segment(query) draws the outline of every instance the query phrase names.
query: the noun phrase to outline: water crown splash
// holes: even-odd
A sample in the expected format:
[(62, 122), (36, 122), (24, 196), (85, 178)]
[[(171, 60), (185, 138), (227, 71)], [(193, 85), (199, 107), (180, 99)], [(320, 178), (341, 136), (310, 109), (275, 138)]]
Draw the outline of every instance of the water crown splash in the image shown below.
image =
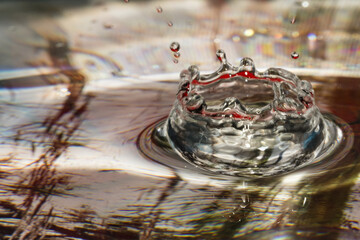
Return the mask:
[(181, 80), (176, 100), (165, 124), (156, 132), (161, 133), (178, 155), (188, 162), (204, 170), (214, 173), (234, 176), (257, 177), (270, 176), (290, 171), (322, 159), (329, 148), (335, 148), (333, 139), (338, 137), (341, 132), (335, 124), (323, 117), (314, 101), (314, 91), (310, 83), (305, 80), (301, 80), (291, 72), (278, 68), (270, 68), (263, 72), (258, 72), (251, 58), (243, 58), (237, 68), (228, 62), (224, 51), (218, 50), (216, 54), (221, 64), (220, 68), (213, 73), (201, 75), (198, 67), (194, 65), (181, 72), (180, 76)]

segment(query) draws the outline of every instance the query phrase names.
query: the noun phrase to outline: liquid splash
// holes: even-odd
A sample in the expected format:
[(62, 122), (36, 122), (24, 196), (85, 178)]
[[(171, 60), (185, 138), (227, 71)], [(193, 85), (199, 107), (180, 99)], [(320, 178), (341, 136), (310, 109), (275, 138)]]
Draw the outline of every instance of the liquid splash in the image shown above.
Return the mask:
[(320, 112), (314, 101), (314, 91), (308, 81), (300, 79), (292, 73), (280, 68), (270, 68), (264, 72), (257, 71), (252, 60), (244, 57), (237, 68), (228, 62), (224, 51), (218, 50), (217, 56), (221, 64), (220, 68), (213, 73), (201, 75), (197, 66), (191, 66), (180, 74), (181, 81), (175, 102), (168, 118), (164, 124), (157, 127), (158, 139), (165, 139), (175, 152), (187, 162), (198, 168), (215, 174), (248, 177), (266, 177), (288, 172), (321, 160), (337, 147), (342, 138), (342, 133), (339, 127), (332, 121), (324, 117)]

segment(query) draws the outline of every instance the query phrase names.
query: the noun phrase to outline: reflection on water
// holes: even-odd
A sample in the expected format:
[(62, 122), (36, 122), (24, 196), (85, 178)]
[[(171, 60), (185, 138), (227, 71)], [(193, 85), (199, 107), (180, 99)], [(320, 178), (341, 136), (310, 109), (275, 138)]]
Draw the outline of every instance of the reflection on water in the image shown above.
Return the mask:
[[(354, 144), (341, 155), (337, 164), (307, 175), (295, 174), (281, 178), (251, 183), (240, 181), (221, 187), (214, 187), (211, 181), (183, 177), (188, 181), (181, 180), (174, 170), (143, 158), (136, 149), (135, 142), (137, 137), (145, 127), (167, 115), (177, 86), (173, 83), (144, 84), (112, 89), (100, 89), (90, 95), (84, 92), (80, 96), (81, 82), (75, 80), (68, 85), (69, 95), (59, 95), (57, 87), (45, 87), (22, 89), (2, 90), (3, 121), (1, 139), (2, 168), (1, 207), (1, 222), (2, 234), (17, 239), (35, 239), (40, 236), (65, 238), (94, 239), (229, 239), (233, 238), (258, 239), (269, 239), (268, 236), (285, 236), (289, 239), (307, 239), (310, 235), (315, 239), (338, 239), (339, 235), (351, 239), (357, 239), (359, 200), (358, 177), (359, 143), (359, 105), (349, 104), (348, 97), (336, 98), (332, 95), (326, 96), (330, 90), (339, 92), (337, 86), (338, 80), (345, 84), (340, 91), (343, 96), (350, 96), (357, 79), (337, 79), (325, 86), (319, 78), (316, 86), (317, 98), (323, 110), (339, 115), (350, 124), (346, 138), (354, 131)], [(67, 74), (70, 80), (79, 73), (75, 71)]]
[[(103, 9), (99, 14), (98, 5), (78, 12), (83, 18), (72, 15), (78, 10), (72, 7), (63, 13), (51, 12), (57, 16), (56, 23), (50, 22), (44, 27), (15, 27), (22, 34), (33, 37), (32, 42), (18, 37), (11, 46), (22, 46), (13, 51), (24, 55), (11, 56), (5, 44), (0, 47), (5, 57), (1, 59), (2, 66), (13, 66), (1, 72), (0, 110), (1, 123), (0, 140), (0, 238), (7, 239), (292, 239), (359, 239), (360, 184), (358, 176), (360, 155), (360, 81), (351, 70), (358, 52), (350, 52), (348, 61), (339, 65), (349, 67), (343, 72), (336, 71), (343, 77), (319, 76), (316, 71), (300, 77), (311, 81), (316, 92), (316, 102), (322, 111), (332, 113), (348, 123), (342, 126), (348, 143), (335, 156), (335, 163), (319, 167), (314, 172), (313, 168), (281, 177), (249, 182), (239, 180), (219, 184), (219, 179), (194, 173), (191, 169), (181, 172), (143, 156), (137, 149), (137, 139), (146, 127), (166, 117), (171, 107), (176, 91), (177, 80), (170, 74), (132, 78), (139, 66), (150, 73), (176, 72), (181, 62), (192, 57), (186, 49), (187, 43), (181, 43), (182, 53), (178, 66), (170, 60), (162, 65), (169, 51), (169, 42), (164, 43), (164, 51), (153, 51), (147, 55), (135, 55), (140, 52), (122, 45), (120, 34), (127, 33), (129, 38), (139, 36), (133, 29), (143, 29), (133, 22), (122, 32), (106, 32), (118, 28), (116, 23), (112, 29), (102, 29), (102, 35), (90, 35), (99, 32), (88, 30), (86, 37), (76, 35), (74, 30), (83, 27), (82, 22), (90, 22), (85, 26), (91, 26), (91, 19), (97, 15), (102, 23)], [(335, 66), (336, 62), (331, 60), (318, 62), (316, 67)], [(107, 44), (107, 40), (117, 38), (120, 46), (115, 52), (113, 42)], [(318, 57), (325, 52), (311, 52), (307, 67), (311, 66), (311, 57)], [(174, 24), (172, 30), (177, 29), (176, 19), (164, 19), (164, 28), (169, 29), (166, 23), (171, 20)], [(130, 57), (130, 51), (138, 59), (147, 59), (130, 66), (134, 61)], [(114, 16), (115, 10), (108, 9), (109, 16)], [(163, 15), (169, 5), (163, 4)], [(203, 7), (218, 11), (204, 3)], [(211, 63), (204, 61), (203, 65), (211, 67)], [(200, 24), (210, 24), (198, 18)], [(301, 23), (301, 17), (297, 17), (296, 23)], [(353, 39), (352, 45), (356, 47), (357, 41)], [(308, 53), (302, 53), (299, 61)], [(62, 29), (58, 25), (65, 26), (66, 31)], [(193, 13), (189, 10), (190, 21)], [(40, 11), (35, 6), (32, 11)], [(132, 0), (126, 6), (131, 6)]]

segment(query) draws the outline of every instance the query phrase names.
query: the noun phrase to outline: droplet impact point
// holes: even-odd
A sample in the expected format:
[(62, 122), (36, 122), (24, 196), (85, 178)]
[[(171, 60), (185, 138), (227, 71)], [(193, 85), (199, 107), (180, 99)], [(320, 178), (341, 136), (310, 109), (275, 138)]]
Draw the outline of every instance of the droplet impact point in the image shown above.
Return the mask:
[[(334, 123), (324, 118), (315, 104), (314, 91), (310, 83), (305, 80), (301, 80), (291, 72), (278, 68), (270, 68), (263, 72), (257, 71), (251, 58), (243, 58), (238, 66), (231, 65), (226, 59), (226, 53), (222, 50), (217, 50), (216, 55), (220, 61), (221, 65), (214, 73), (206, 74), (200, 74), (199, 68), (194, 65), (180, 73), (180, 82), (176, 99), (172, 109), (167, 119), (158, 132), (162, 134), (161, 139), (166, 139), (169, 145), (182, 159), (198, 168), (213, 174), (242, 177), (266, 177), (288, 172), (318, 161), (327, 154), (328, 150), (335, 148), (333, 138), (338, 138), (339, 131)], [(173, 63), (178, 63), (175, 57)]]

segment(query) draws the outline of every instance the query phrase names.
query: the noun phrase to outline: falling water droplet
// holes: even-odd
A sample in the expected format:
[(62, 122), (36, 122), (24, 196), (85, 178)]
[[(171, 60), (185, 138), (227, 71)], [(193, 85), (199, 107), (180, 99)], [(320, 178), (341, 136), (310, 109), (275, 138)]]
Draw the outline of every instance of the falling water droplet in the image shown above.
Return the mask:
[(180, 44), (177, 42), (172, 42), (170, 45), (170, 50), (174, 52), (178, 52), (180, 49)]
[(181, 54), (178, 52), (176, 52), (173, 54), (175, 58), (179, 58)]
[(294, 24), (296, 21), (296, 17), (293, 17), (291, 20), (291, 24)]
[(160, 7), (157, 7), (156, 9), (158, 13), (162, 13), (163, 11), (162, 7), (158, 6)]
[(226, 62), (226, 56), (225, 52), (221, 49), (219, 49), (218, 51), (217, 49), (216, 55), (220, 62)]
[(294, 51), (294, 52), (291, 53), (291, 57), (294, 59), (298, 59), (299, 58), (299, 54), (298, 53)]
[(168, 26), (171, 27), (173, 26), (173, 22), (172, 21), (168, 21)]
[(125, 3), (127, 3), (131, 0), (124, 0)]

